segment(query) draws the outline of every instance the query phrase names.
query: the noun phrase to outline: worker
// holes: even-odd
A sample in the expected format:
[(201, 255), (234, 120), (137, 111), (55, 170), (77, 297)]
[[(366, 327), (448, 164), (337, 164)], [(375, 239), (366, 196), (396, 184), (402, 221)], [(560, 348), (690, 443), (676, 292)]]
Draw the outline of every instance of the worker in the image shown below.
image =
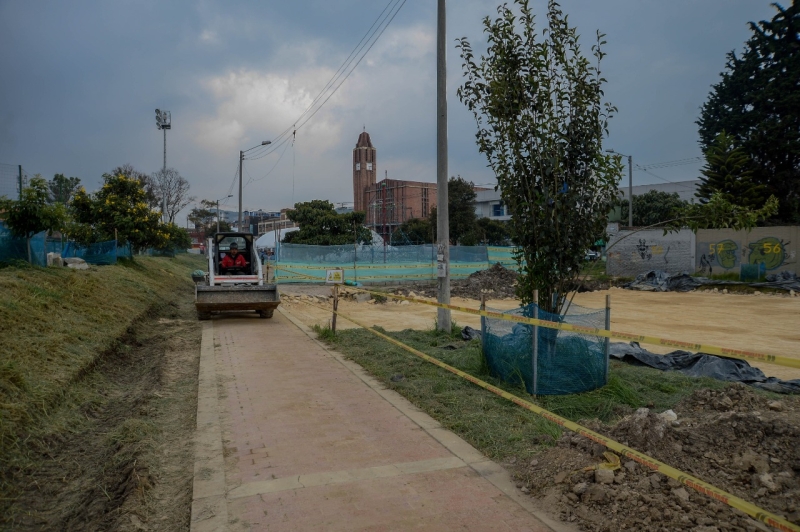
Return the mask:
[(229, 251), (222, 260), (221, 265), (222, 269), (239, 268), (245, 268), (248, 264), (243, 254), (239, 254), (238, 245), (236, 242), (232, 242), (229, 247)]

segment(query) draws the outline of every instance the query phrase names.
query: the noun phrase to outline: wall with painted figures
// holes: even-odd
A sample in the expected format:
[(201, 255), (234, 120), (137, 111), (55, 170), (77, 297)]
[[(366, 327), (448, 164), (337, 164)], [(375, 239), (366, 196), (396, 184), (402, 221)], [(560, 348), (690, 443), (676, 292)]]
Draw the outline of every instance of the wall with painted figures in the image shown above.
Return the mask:
[(695, 235), (689, 230), (683, 230), (677, 233), (669, 233), (665, 236), (662, 230), (654, 230), (632, 231), (623, 230), (611, 234), (607, 248), (607, 273), (614, 276), (631, 277), (652, 270), (662, 270), (671, 273), (693, 272), (695, 263)]
[(696, 271), (705, 274), (739, 273), (742, 265), (763, 265), (762, 270), (768, 274), (783, 271), (789, 271), (800, 275), (800, 268), (798, 268), (798, 244), (800, 240), (800, 226), (783, 226), (779, 227), (760, 227), (751, 231), (715, 230), (698, 230), (696, 241)]

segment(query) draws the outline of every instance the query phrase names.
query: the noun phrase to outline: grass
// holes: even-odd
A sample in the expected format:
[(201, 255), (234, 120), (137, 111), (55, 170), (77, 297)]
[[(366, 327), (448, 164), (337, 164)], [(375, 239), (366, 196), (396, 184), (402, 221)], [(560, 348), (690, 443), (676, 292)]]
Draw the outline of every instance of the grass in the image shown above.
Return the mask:
[[(417, 357), (361, 329), (342, 330), (335, 336), (326, 333), (324, 328), (316, 328), (321, 339), (363, 367), (389, 388), (396, 391), (492, 459), (502, 461), (515, 457), (525, 459), (537, 454), (542, 446), (552, 445), (562, 433), (560, 427)], [(533, 402), (570, 420), (593, 419), (611, 422), (639, 407), (649, 407), (660, 411), (670, 408), (697, 389), (726, 387), (726, 383), (709, 379), (687, 377), (678, 373), (664, 372), (642, 367), (636, 367), (612, 361), (609, 383), (603, 388), (586, 393), (563, 396), (538, 396)], [(400, 332), (383, 332), (431, 356), (528, 400), (533, 399), (521, 388), (508, 385), (490, 376), (478, 341), (464, 342), (452, 335), (444, 334), (433, 329), (426, 331), (407, 330)]]
[[(57, 406), (67, 404), (83, 404), (91, 398), (92, 382), (86, 382), (80, 387), (74, 385), (85, 378), (103, 355), (121, 346), (120, 340), (136, 319), (167, 300), (172, 291), (192, 284), (189, 272), (202, 264), (202, 256), (180, 255), (174, 259), (141, 257), (112, 266), (93, 267), (89, 270), (38, 267), (27, 265), (11, 265), (0, 270), (0, 345), (4, 346), (0, 363), (0, 469), (7, 467), (14, 453), (22, 452), (21, 438), (30, 437), (37, 425)], [(71, 430), (70, 423), (65, 424), (64, 430)]]

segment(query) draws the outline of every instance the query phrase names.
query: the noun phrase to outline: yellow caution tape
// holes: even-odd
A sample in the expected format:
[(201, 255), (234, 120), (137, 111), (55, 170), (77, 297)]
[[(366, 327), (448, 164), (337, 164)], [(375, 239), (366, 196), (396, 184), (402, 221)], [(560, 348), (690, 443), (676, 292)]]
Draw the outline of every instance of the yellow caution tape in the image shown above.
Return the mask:
[(491, 311), (483, 311), (475, 309), (385, 293), (371, 291), (360, 288), (351, 287), (357, 290), (380, 296), (393, 298), (440, 308), (444, 308), (475, 315), (572, 332), (609, 338), (617, 338), (651, 345), (668, 346), (743, 360), (763, 362), (793, 368), (800, 368), (800, 359), (745, 350), (740, 350), (695, 343), (666, 339), (658, 337), (634, 334), (570, 324), (560, 323)]
[(515, 404), (565, 428), (589, 439), (621, 455), (629, 458), (649, 469), (663, 474), (680, 482), (686, 486), (698, 492), (746, 513), (756, 519), (778, 530), (788, 532), (800, 532), (800, 526), (794, 524), (781, 517), (720, 489), (698, 478), (683, 472), (647, 455), (551, 412), (537, 405), (494, 386), (384, 334), (377, 331), (354, 319), (339, 312), (328, 309), (303, 301), (307, 305), (327, 311), (331, 311), (377, 336), (421, 358), (477, 385)]

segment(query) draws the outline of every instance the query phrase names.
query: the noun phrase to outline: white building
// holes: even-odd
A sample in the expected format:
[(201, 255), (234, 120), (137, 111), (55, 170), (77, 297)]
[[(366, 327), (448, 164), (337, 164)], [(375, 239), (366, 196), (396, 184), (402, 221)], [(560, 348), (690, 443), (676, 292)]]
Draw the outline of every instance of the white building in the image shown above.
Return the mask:
[(476, 192), (475, 211), (478, 218), (485, 217), (494, 220), (506, 221), (510, 219), (511, 217), (501, 199), (501, 194), (499, 190), (495, 190), (481, 190)]

